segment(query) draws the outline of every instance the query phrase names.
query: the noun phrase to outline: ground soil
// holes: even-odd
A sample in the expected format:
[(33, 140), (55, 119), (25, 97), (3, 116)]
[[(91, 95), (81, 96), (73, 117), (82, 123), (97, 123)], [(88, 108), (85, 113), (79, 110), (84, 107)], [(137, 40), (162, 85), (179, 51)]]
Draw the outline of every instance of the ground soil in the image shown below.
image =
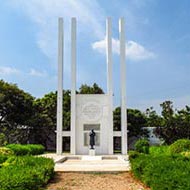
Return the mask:
[(48, 190), (148, 190), (150, 189), (143, 185), (140, 181), (136, 180), (130, 172), (114, 173), (88, 173), (68, 172), (56, 172), (56, 174), (53, 180), (51, 181), (50, 182), (46, 188)]

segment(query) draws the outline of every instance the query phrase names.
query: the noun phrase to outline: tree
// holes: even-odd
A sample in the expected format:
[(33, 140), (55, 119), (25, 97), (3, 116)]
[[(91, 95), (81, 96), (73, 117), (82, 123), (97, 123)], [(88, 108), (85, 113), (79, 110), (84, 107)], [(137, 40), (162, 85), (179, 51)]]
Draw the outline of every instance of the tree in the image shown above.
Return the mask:
[(35, 110), (33, 109), (33, 105), (34, 97), (20, 89), (14, 84), (10, 84), (5, 82), (2, 80), (0, 80), (0, 133), (4, 134), (5, 137), (7, 142), (10, 143), (18, 142), (22, 143), (26, 143), (28, 139), (28, 132), (30, 128), (32, 125), (33, 115)]
[[(129, 122), (127, 124), (129, 133), (128, 134), (129, 137), (137, 137), (141, 136), (146, 135), (146, 133), (143, 129), (146, 125), (146, 119), (145, 115), (138, 110), (136, 109), (127, 109), (127, 121), (125, 122)], [(122, 108), (118, 107), (114, 110), (113, 114), (114, 122), (113, 120), (114, 126), (114, 130), (116, 131), (120, 131), (121, 129), (121, 109)]]
[(146, 118), (147, 122), (146, 126), (149, 127), (158, 127), (163, 126), (163, 118), (157, 114), (155, 110), (154, 111), (153, 107), (149, 107), (151, 108), (147, 108), (146, 111)]
[(166, 101), (161, 104), (160, 105), (162, 109), (162, 113), (161, 111), (162, 117), (163, 117), (165, 121), (165, 125), (171, 125), (174, 117), (173, 102), (169, 101)]
[(145, 115), (139, 110), (135, 109), (128, 109), (127, 112), (128, 123), (129, 137), (135, 137), (144, 136), (146, 137), (147, 135), (147, 131), (143, 128), (146, 127), (146, 123), (147, 123)]
[(170, 144), (179, 139), (186, 138), (190, 138), (190, 107), (186, 106), (185, 109), (180, 110), (175, 112), (173, 108), (173, 103), (170, 101), (166, 101), (161, 104), (162, 109), (162, 113), (161, 111), (163, 121), (161, 126), (156, 128), (156, 132), (155, 130), (156, 135), (164, 140), (166, 144)]
[[(43, 97), (36, 100), (35, 99), (36, 114), (34, 124), (35, 122), (34, 127), (31, 132), (31, 136), (30, 138), (36, 143), (42, 144), (47, 148), (51, 149), (55, 149), (55, 145), (56, 133), (55, 134), (56, 128), (56, 121), (57, 101), (57, 92), (50, 92)], [(68, 90), (63, 90), (63, 130), (70, 130), (70, 91)]]
[(176, 131), (178, 135), (177, 134), (177, 139), (180, 139), (185, 138), (190, 139), (190, 107), (188, 106), (185, 107), (185, 108), (178, 111), (177, 112), (175, 119), (177, 123)]
[(104, 94), (104, 92), (95, 82), (92, 87), (85, 84), (86, 85), (81, 85), (81, 87), (79, 89), (79, 94)]

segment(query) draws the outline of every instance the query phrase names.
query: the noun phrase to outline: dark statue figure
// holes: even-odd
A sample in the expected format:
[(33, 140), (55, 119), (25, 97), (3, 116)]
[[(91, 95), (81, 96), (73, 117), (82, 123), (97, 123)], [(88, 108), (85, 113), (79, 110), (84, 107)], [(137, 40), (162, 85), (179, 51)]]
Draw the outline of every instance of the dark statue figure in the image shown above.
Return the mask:
[(91, 145), (90, 149), (94, 149), (95, 142), (95, 138), (96, 134), (94, 131), (94, 129), (92, 129), (89, 135), (90, 137), (90, 147)]

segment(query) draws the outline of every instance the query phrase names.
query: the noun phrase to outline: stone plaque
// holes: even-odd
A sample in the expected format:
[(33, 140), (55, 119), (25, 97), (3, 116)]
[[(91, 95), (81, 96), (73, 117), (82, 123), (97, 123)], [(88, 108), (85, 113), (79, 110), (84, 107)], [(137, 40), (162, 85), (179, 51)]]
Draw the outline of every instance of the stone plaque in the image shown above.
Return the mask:
[(96, 131), (100, 131), (100, 124), (84, 124), (83, 127), (84, 131), (91, 131), (92, 129)]

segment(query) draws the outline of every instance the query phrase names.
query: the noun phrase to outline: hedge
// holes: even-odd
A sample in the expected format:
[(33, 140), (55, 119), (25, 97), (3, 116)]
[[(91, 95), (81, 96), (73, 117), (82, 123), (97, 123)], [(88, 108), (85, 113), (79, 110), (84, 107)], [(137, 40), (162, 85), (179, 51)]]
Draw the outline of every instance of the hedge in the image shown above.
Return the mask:
[(13, 155), (13, 151), (11, 149), (4, 147), (0, 147), (0, 168), (2, 164), (2, 163), (6, 161), (8, 157), (9, 156)]
[(12, 150), (10, 148), (4, 147), (0, 147), (0, 155), (2, 155), (9, 156), (14, 154)]
[(47, 183), (49, 179), (53, 177), (54, 171), (54, 164), (53, 160), (46, 158), (41, 157), (25, 156), (19, 157), (21, 156), (13, 156), (15, 157), (10, 157), (3, 163), (1, 168), (0, 169), (0, 190), (36, 190)]
[(171, 153), (176, 154), (174, 153), (179, 153), (187, 151), (190, 151), (190, 140), (188, 139), (181, 139), (174, 142), (174, 143), (170, 145), (170, 149)]
[(149, 152), (149, 141), (146, 139), (139, 139), (135, 144), (135, 150), (140, 153), (143, 153), (148, 154)]
[(170, 148), (169, 146), (165, 146), (161, 145), (163, 146), (150, 146), (149, 151), (150, 154), (156, 156), (164, 155), (167, 156), (171, 155)]
[(5, 155), (0, 155), (0, 166), (1, 168), (1, 164), (5, 162), (6, 161), (8, 157)]
[(132, 172), (133, 172), (135, 176), (147, 185), (153, 190), (189, 190), (190, 188), (190, 162), (189, 158), (181, 155), (173, 155), (169, 156), (163, 155), (158, 156), (143, 154), (134, 154), (134, 152), (133, 151), (131, 158), (130, 156), (131, 164)]
[(20, 155), (34, 155), (43, 154), (45, 150), (44, 146), (35, 144), (29, 144), (25, 145), (17, 144), (10, 144), (6, 146), (7, 148), (11, 149), (14, 153), (14, 154), (19, 156)]

